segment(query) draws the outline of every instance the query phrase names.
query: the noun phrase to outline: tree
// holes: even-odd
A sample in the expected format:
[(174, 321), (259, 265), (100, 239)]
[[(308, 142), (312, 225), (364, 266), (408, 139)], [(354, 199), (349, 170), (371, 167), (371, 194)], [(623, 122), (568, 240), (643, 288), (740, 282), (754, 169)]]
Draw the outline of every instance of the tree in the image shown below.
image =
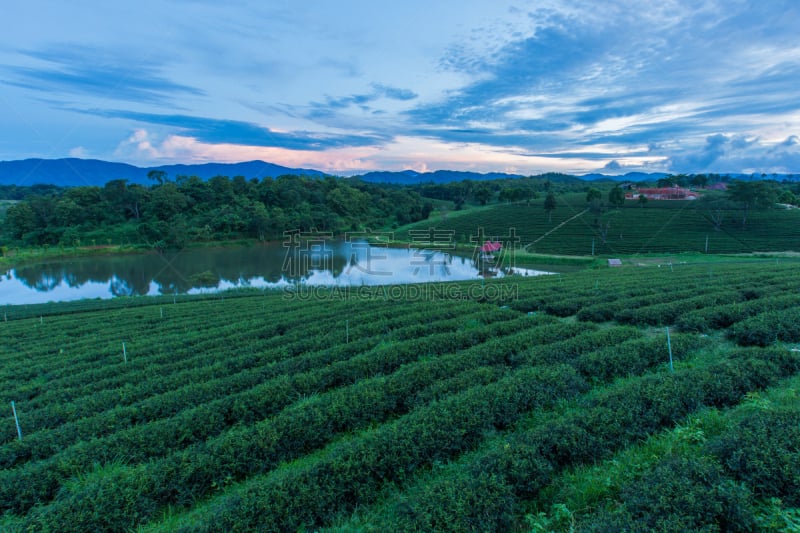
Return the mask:
[(557, 201), (555, 196), (553, 192), (549, 191), (544, 201), (544, 209), (548, 216), (548, 223), (552, 222), (552, 212), (557, 206)]
[(676, 176), (670, 175), (659, 179), (658, 178), (657, 185), (658, 188), (663, 188), (672, 187), (677, 185), (678, 179)]
[(625, 197), (624, 191), (618, 186), (620, 185), (615, 185), (609, 192), (608, 197), (609, 203), (613, 206), (619, 208), (624, 205)]
[(8, 208), (5, 218), (5, 224), (12, 238), (16, 239), (20, 239), (26, 234), (35, 231), (37, 228), (36, 214), (32, 207), (26, 202), (20, 202)]
[(148, 179), (152, 180), (160, 185), (166, 182), (167, 177), (167, 173), (162, 170), (154, 170), (149, 171), (147, 175)]
[(506, 187), (501, 190), (499, 196), (499, 201), (512, 202), (516, 202), (526, 200), (528, 200), (534, 196), (534, 191), (528, 188), (520, 187)]
[(796, 205), (798, 204), (798, 199), (796, 195), (792, 191), (788, 190), (783, 190), (778, 197), (778, 201), (783, 204)]
[(692, 177), (690, 182), (693, 187), (703, 188), (707, 186), (709, 181), (709, 177), (704, 174), (697, 174)]
[(729, 186), (727, 192), (729, 199), (740, 204), (743, 210), (742, 227), (745, 227), (749, 210), (753, 209), (762, 210), (767, 209), (773, 206), (777, 197), (777, 192), (772, 185), (763, 181), (753, 181), (747, 182), (739, 180), (735, 180)]
[(247, 209), (249, 218), (248, 224), (248, 228), (251, 234), (259, 239), (259, 240), (264, 241), (269, 230), (270, 217), (266, 207), (260, 202), (254, 201), (249, 204)]
[(493, 195), (492, 191), (485, 185), (480, 187), (474, 192), (474, 196), (477, 201), (482, 205), (486, 205)]
[(644, 208), (648, 202), (648, 198), (644, 194), (640, 194), (638, 199), (638, 203), (640, 207)]
[(156, 218), (160, 220), (168, 220), (176, 215), (185, 211), (187, 206), (187, 201), (185, 195), (178, 190), (177, 186), (173, 183), (168, 183), (154, 189), (151, 196), (146, 210), (147, 214), (150, 218)]
[(699, 198), (697, 206), (705, 210), (708, 218), (711, 222), (715, 231), (721, 231), (725, 213), (732, 209), (735, 209), (735, 205), (724, 193), (708, 191)]
[(586, 200), (589, 205), (589, 208), (593, 213), (598, 214), (602, 211), (602, 194), (597, 188), (591, 188), (587, 191)]

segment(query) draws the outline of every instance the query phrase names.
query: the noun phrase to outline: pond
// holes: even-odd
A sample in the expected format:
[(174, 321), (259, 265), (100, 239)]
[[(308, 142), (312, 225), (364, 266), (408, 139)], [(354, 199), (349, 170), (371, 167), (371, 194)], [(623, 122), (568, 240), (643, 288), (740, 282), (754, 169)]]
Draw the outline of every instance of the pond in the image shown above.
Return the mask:
[(292, 246), (277, 242), (240, 248), (214, 248), (192, 249), (169, 253), (87, 257), (56, 260), (16, 267), (0, 273), (0, 305), (28, 304), (94, 298), (111, 298), (119, 296), (185, 294), (224, 290), (237, 287), (280, 288), (301, 285), (352, 286), (454, 281), (506, 276), (512, 274), (529, 276), (551, 273), (537, 270), (495, 268), (494, 261), (456, 255), (445, 250), (394, 248), (370, 245), (365, 242), (324, 241)]

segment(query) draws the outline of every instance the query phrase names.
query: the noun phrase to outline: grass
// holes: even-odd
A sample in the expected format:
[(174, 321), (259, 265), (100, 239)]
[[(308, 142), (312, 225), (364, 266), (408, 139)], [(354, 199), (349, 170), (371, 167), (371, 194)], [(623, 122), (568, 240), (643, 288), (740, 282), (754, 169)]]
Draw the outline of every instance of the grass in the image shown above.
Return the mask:
[(51, 260), (78, 257), (109, 255), (118, 255), (144, 253), (152, 252), (152, 250), (142, 245), (108, 245), (104, 246), (82, 246), (60, 247), (33, 247), (9, 248), (0, 259), (0, 267), (9, 267)]

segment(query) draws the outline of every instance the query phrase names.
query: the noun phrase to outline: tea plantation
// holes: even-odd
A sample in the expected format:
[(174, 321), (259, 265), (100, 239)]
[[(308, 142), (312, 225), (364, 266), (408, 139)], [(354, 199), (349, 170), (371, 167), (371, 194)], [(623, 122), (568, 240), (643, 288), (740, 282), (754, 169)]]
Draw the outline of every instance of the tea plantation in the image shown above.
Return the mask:
[[(800, 263), (770, 262), (592, 270), (566, 275), (433, 285), (285, 293), (256, 291), (197, 296), (122, 299), (4, 308), (0, 331), (0, 396), (6, 413), (0, 418), (0, 531), (607, 531), (780, 530), (798, 525), (800, 502)], [(13, 400), (19, 422), (19, 434), (10, 405)]]
[[(792, 250), (800, 252), (800, 209), (776, 209), (748, 212), (743, 226), (744, 212), (740, 209), (723, 209), (712, 213), (699, 202), (685, 201), (652, 201), (642, 208), (629, 200), (623, 208), (606, 210), (599, 214), (588, 210), (583, 195), (567, 194), (559, 197), (557, 208), (549, 215), (544, 211), (541, 199), (525, 203), (497, 204), (487, 207), (452, 213), (406, 226), (398, 230), (396, 238), (414, 242), (416, 233), (433, 228), (442, 232), (451, 232), (455, 242), (471, 243), (481, 228), (487, 237), (507, 238), (512, 228), (519, 244), (529, 251), (543, 254), (590, 255), (593, 249), (595, 254), (615, 256), (632, 254), (696, 252), (718, 254)], [(719, 227), (712, 221), (716, 216)]]

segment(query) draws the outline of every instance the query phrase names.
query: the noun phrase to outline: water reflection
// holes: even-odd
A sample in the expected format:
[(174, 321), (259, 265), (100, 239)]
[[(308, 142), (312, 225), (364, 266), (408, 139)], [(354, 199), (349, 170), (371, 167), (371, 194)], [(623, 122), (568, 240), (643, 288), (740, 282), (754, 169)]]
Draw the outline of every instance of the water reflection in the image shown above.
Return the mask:
[[(279, 243), (232, 249), (194, 249), (176, 253), (94, 257), (55, 261), (15, 268), (0, 276), (0, 304), (13, 304), (124, 296), (192, 293), (241, 287), (276, 288), (297, 284), (348, 286), (411, 283), (475, 279), (481, 276), (504, 276), (510, 273), (478, 258), (461, 257), (434, 250), (400, 249), (370, 246), (365, 243), (329, 242), (301, 249), (287, 248)], [(542, 273), (534, 270), (516, 269), (522, 275), (536, 275)]]

